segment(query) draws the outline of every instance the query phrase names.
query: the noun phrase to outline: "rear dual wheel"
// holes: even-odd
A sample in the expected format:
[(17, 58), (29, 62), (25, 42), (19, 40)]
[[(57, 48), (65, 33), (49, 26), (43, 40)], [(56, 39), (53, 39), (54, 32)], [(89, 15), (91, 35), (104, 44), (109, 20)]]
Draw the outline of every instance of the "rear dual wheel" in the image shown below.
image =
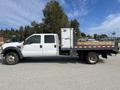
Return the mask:
[(89, 52), (87, 55), (86, 60), (88, 64), (95, 64), (99, 61), (99, 57), (97, 53), (95, 52)]

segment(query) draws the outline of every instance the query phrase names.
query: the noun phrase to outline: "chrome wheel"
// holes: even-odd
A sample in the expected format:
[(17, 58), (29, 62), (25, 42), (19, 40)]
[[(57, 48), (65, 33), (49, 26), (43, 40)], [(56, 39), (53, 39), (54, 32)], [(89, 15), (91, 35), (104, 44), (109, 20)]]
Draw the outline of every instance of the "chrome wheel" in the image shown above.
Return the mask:
[(5, 59), (3, 61), (4, 64), (10, 65), (14, 65), (18, 63), (19, 59), (18, 55), (14, 52), (9, 52), (5, 55)]
[(96, 64), (98, 62), (99, 58), (98, 54), (94, 52), (90, 52), (90, 54), (89, 52), (86, 59), (87, 61), (87, 63), (92, 64)]
[(94, 55), (90, 57), (89, 56), (89, 60), (91, 63), (95, 63), (97, 61), (97, 57)]
[(11, 55), (6, 58), (7, 62), (11, 64), (15, 62), (15, 57), (12, 55)]

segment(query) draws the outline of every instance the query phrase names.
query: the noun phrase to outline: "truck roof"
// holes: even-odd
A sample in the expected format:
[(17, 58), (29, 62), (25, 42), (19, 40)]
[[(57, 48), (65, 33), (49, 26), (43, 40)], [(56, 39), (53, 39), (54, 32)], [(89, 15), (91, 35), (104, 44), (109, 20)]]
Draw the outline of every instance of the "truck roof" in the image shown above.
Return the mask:
[(31, 34), (34, 35), (56, 35), (58, 34), (50, 33), (42, 33), (38, 34)]

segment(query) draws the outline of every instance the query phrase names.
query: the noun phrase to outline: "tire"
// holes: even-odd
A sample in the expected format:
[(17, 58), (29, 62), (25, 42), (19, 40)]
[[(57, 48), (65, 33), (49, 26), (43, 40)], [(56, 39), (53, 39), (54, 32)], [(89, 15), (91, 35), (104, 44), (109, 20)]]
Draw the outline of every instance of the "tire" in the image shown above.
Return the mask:
[(95, 64), (99, 61), (99, 57), (97, 53), (95, 52), (91, 52), (87, 54), (86, 61), (88, 64)]
[(14, 52), (9, 52), (5, 55), (5, 59), (3, 61), (4, 64), (9, 65), (14, 65), (18, 63), (19, 59), (18, 55)]

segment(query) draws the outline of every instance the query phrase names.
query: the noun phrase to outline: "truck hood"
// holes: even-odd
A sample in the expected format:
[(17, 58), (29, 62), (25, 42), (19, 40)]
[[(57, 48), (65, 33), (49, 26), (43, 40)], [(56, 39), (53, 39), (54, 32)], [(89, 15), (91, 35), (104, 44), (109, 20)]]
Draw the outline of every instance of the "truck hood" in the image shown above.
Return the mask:
[(2, 49), (4, 49), (8, 47), (17, 47), (22, 45), (24, 43), (22, 42), (15, 42), (11, 43), (6, 43), (2, 45)]

